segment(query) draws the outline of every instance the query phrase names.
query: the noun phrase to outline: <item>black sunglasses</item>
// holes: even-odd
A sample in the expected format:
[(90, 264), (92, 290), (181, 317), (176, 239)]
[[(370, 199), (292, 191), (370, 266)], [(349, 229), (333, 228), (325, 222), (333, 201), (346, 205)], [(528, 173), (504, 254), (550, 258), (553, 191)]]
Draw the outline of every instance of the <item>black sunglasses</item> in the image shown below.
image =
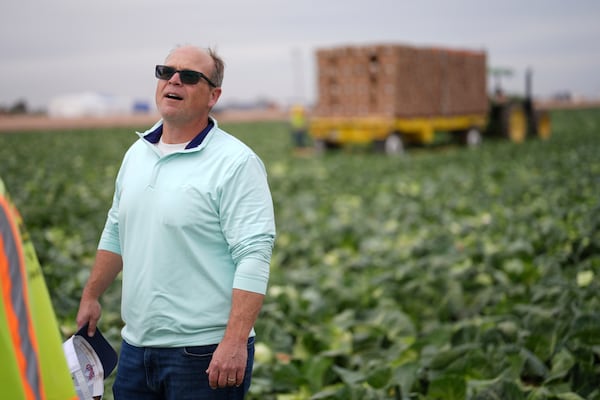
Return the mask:
[(163, 80), (168, 80), (177, 73), (179, 73), (180, 79), (183, 84), (189, 84), (191, 85), (196, 84), (201, 80), (199, 79), (204, 79), (209, 85), (213, 87), (218, 87), (208, 77), (201, 72), (190, 70), (178, 70), (172, 67), (163, 65), (156, 65), (155, 72), (156, 78)]

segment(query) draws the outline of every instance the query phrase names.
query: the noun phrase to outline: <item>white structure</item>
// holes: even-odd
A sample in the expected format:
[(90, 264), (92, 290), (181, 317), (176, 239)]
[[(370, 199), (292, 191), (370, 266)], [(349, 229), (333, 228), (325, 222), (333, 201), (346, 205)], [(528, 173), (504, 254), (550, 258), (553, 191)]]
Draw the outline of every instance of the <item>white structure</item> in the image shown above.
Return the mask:
[(65, 117), (69, 118), (89, 116), (101, 116), (130, 114), (134, 112), (135, 104), (133, 100), (121, 97), (93, 92), (84, 92), (86, 93), (62, 95), (51, 100), (48, 107), (48, 115), (52, 117)]

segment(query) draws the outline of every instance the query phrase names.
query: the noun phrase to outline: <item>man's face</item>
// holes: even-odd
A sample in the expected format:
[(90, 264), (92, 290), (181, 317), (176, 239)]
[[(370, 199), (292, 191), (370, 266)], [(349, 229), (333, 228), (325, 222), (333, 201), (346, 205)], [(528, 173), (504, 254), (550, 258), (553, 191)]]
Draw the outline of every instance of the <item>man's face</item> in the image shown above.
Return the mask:
[[(198, 119), (206, 119), (211, 108), (216, 104), (222, 89), (211, 87), (203, 78), (197, 84), (182, 84), (179, 73), (175, 73), (169, 80), (158, 80), (155, 99), (158, 110), (165, 121), (188, 123)], [(179, 70), (191, 70), (201, 72), (210, 78), (214, 69), (212, 58), (207, 54), (193, 47), (184, 47), (174, 50), (164, 64)]]

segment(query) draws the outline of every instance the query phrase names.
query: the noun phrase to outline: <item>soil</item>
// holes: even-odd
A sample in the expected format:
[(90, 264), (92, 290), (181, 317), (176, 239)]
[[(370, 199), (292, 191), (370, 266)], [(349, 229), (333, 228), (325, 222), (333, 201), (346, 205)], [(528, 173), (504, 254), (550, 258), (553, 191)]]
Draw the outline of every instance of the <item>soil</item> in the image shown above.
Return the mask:
[[(161, 117), (157, 114), (133, 114), (131, 115), (91, 116), (86, 117), (66, 118), (50, 117), (43, 115), (0, 115), (0, 132), (12, 132), (46, 130), (83, 129), (87, 128), (108, 127), (131, 127), (139, 130), (149, 128)], [(287, 114), (283, 111), (276, 109), (261, 109), (257, 110), (229, 110), (219, 112), (213, 115), (219, 123), (228, 122), (247, 122), (252, 121), (287, 120)]]

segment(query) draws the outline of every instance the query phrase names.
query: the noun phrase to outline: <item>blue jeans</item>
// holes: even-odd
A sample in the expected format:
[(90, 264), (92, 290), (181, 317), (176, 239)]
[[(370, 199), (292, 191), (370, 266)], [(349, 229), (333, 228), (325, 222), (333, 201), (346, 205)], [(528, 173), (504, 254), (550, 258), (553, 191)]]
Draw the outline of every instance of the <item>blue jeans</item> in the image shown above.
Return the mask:
[(242, 400), (247, 392), (250, 386), (254, 355), (254, 338), (249, 338), (248, 343), (248, 360), (243, 384), (238, 387), (232, 387), (217, 389), (210, 388), (206, 372), (217, 345), (171, 348), (142, 348), (133, 346), (123, 341), (118, 366), (116, 378), (113, 387), (113, 392), (115, 400), (222, 400)]

